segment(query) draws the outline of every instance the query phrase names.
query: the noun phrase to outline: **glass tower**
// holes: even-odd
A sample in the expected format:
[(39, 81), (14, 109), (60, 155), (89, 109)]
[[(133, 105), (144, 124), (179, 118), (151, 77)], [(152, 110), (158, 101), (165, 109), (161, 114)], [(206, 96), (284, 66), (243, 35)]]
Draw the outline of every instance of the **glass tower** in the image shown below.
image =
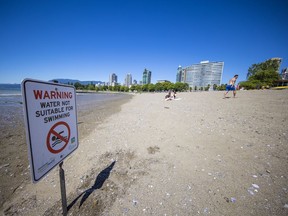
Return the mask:
[(194, 64), (188, 67), (184, 68), (179, 68), (178, 66), (177, 75), (177, 79), (176, 81), (180, 80), (180, 82), (188, 83), (190, 87), (193, 87), (197, 86), (197, 88), (202, 87), (207, 87), (209, 84), (211, 89), (212, 88), (214, 84), (219, 85), (221, 84), (222, 77), (224, 65), (224, 62), (215, 62), (203, 61), (198, 64)]
[(125, 86), (130, 87), (132, 84), (132, 75), (131, 74), (127, 74), (125, 80)]
[(143, 85), (148, 84), (152, 83), (151, 82), (151, 74), (153, 73), (145, 68), (144, 72), (143, 73), (143, 81), (142, 79), (143, 82), (142, 83)]
[(110, 75), (109, 80), (109, 85), (115, 85), (117, 82), (117, 75), (114, 73)]

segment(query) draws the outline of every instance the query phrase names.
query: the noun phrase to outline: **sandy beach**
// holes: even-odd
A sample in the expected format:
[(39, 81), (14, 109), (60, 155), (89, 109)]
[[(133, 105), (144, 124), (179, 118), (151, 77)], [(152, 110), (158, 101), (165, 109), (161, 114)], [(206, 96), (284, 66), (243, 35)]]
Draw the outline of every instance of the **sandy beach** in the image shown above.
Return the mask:
[[(79, 120), (80, 145), (78, 149), (64, 161), (68, 207), (68, 215), (270, 215), (288, 215), (288, 95), (288, 91), (259, 90), (261, 91), (237, 91), (237, 98), (223, 98), (223, 92), (205, 92), (177, 93), (178, 100), (164, 101), (165, 93), (137, 94), (130, 100), (93, 110), (86, 110), (89, 114)], [(52, 171), (37, 184), (32, 184), (30, 180), (27, 151), (22, 121), (14, 120), (21, 126), (15, 136), (8, 135), (2, 139), (10, 140), (1, 153), (1, 214), (6, 215), (61, 215), (62, 211), (58, 167)], [(89, 121), (93, 116), (95, 121)], [(19, 153), (19, 148), (24, 150)]]

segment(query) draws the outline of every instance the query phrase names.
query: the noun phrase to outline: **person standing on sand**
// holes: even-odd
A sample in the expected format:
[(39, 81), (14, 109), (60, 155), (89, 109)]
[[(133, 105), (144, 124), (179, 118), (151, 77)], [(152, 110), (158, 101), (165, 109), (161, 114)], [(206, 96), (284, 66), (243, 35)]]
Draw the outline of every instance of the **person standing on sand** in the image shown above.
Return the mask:
[(233, 78), (229, 80), (229, 83), (226, 87), (226, 93), (224, 93), (224, 98), (226, 98), (226, 96), (229, 91), (233, 91), (233, 96), (235, 99), (236, 93), (236, 89), (235, 84), (238, 77), (237, 73)]

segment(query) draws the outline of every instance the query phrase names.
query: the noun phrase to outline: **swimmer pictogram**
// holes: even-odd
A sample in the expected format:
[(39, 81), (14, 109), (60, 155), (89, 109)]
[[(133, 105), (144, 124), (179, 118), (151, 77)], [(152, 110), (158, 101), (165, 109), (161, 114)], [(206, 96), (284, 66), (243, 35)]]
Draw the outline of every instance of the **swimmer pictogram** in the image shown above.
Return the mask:
[(49, 131), (47, 135), (47, 139), (46, 142), (48, 150), (52, 153), (55, 154), (59, 153), (64, 150), (67, 145), (68, 145), (70, 138), (70, 128), (68, 124), (66, 122), (62, 121), (53, 125), (51, 129)]

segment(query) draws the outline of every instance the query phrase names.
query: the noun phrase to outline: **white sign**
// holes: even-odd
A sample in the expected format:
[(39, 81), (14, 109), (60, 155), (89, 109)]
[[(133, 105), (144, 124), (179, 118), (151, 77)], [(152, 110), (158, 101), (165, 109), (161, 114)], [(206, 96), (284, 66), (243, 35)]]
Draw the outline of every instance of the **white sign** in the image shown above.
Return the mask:
[(34, 183), (38, 181), (58, 164), (62, 161), (78, 147), (78, 135), (76, 101), (76, 95), (74, 86), (46, 82), (28, 79), (25, 79), (22, 83), (22, 89), (27, 140), (28, 146), (32, 179)]

